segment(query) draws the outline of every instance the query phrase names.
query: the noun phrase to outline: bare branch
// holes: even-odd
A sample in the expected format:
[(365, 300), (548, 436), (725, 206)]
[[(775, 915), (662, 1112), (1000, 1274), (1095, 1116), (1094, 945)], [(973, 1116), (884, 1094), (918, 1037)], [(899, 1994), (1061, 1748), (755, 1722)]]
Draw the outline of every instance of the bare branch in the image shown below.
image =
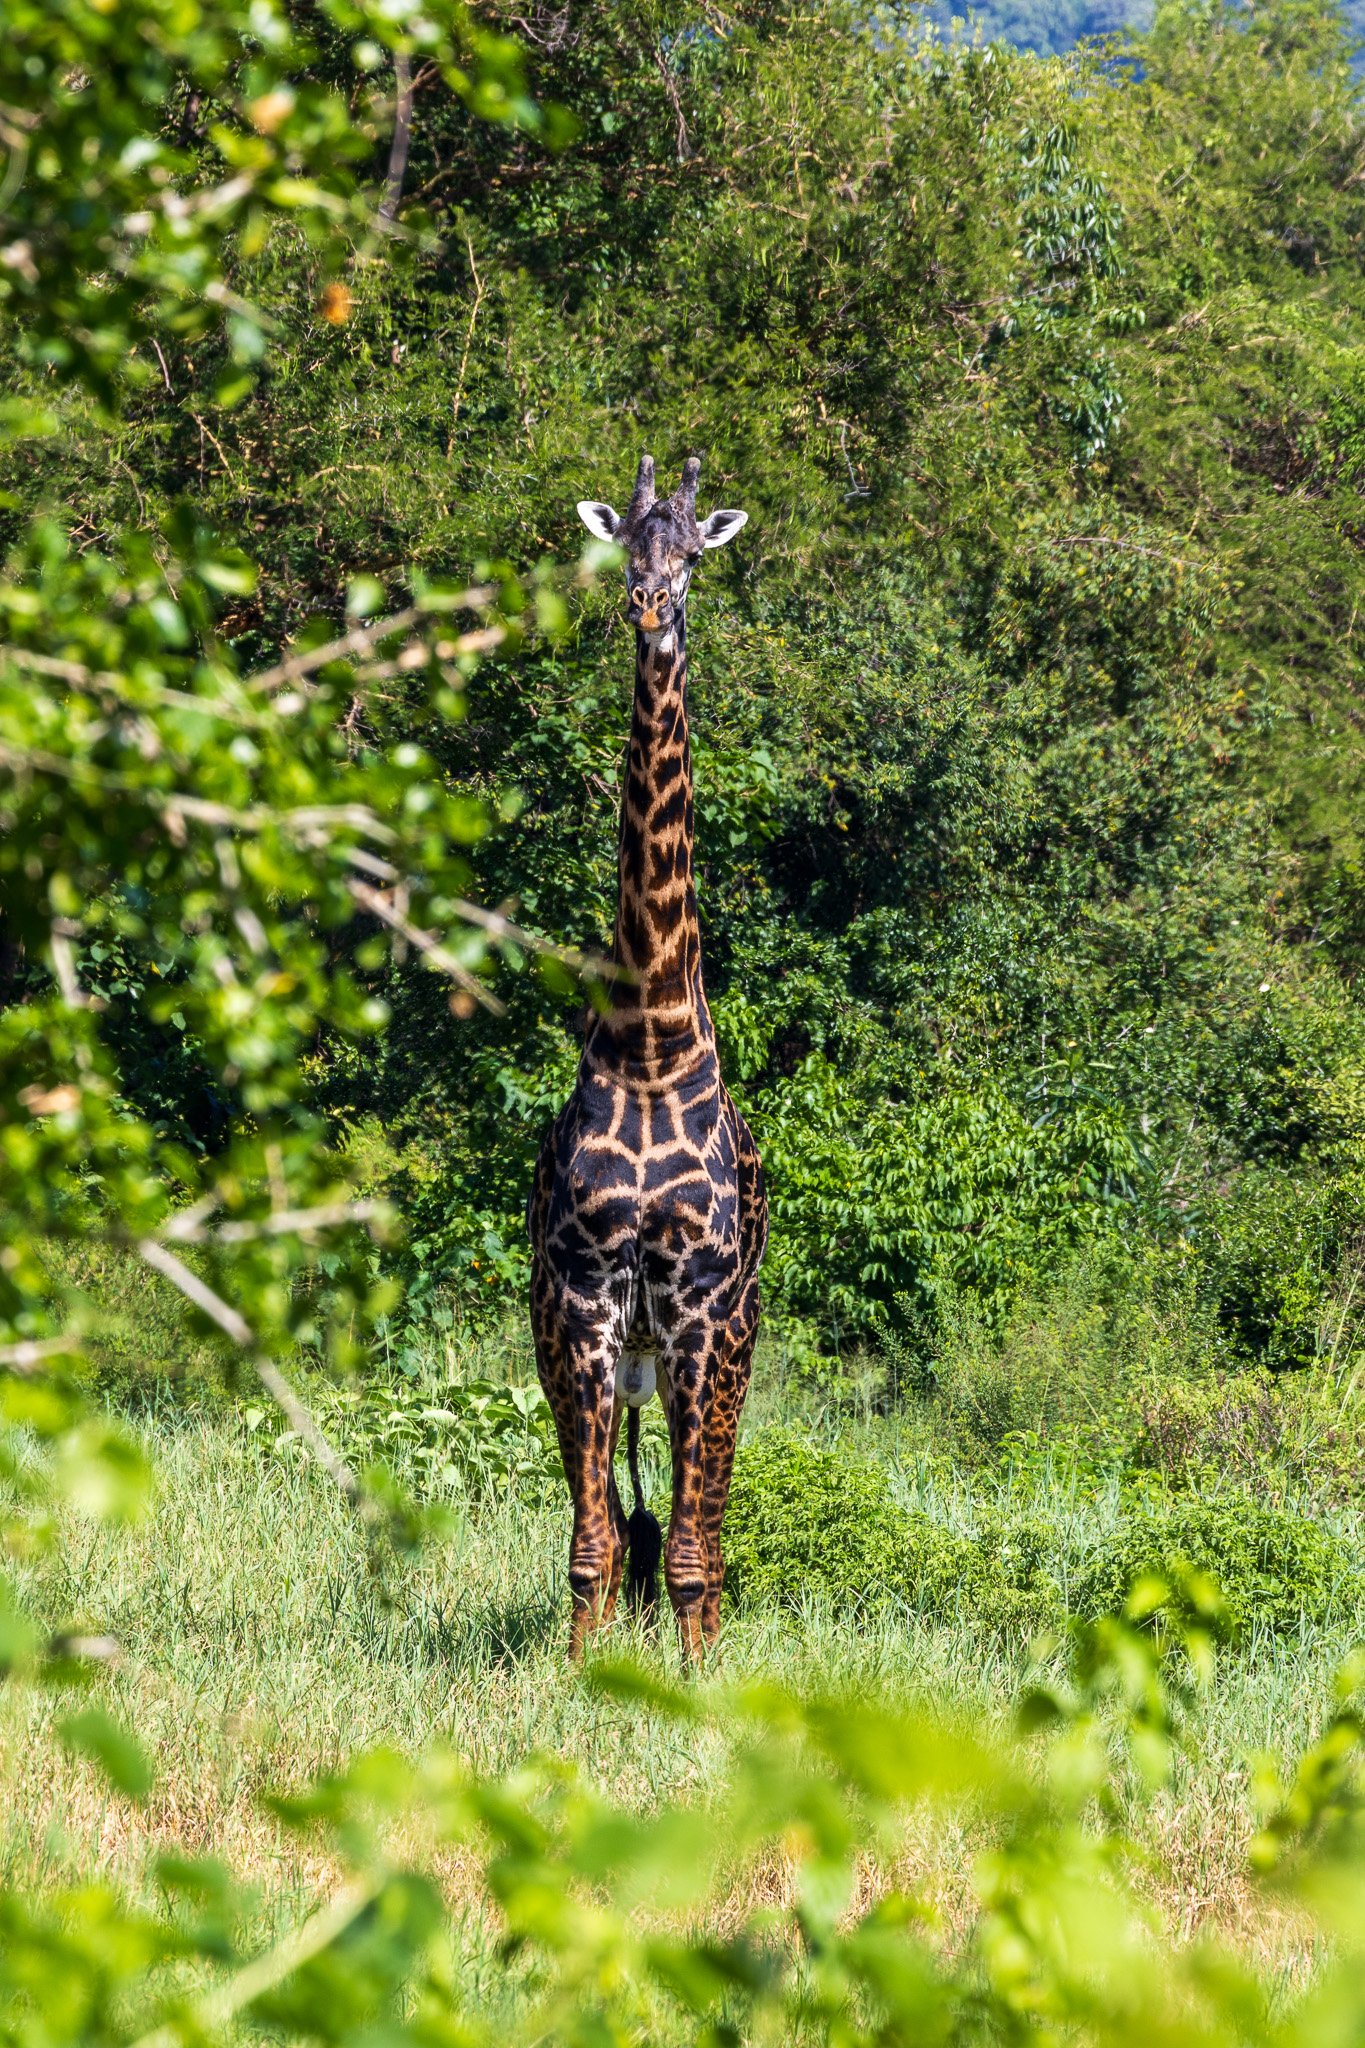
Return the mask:
[(18, 748), (0, 740), (0, 765), (59, 776), (71, 782), (83, 781), (104, 792), (130, 797), (164, 813), (168, 819), (191, 820), (255, 833), (273, 827), (308, 842), (336, 827), (356, 831), (383, 842), (391, 842), (399, 836), (366, 806), (358, 804), (303, 806), (283, 811), (264, 806), (241, 810), (184, 792), (149, 789), (124, 776), (95, 768), (92, 762), (56, 755), (41, 749)]
[(52, 1338), (21, 1341), (0, 1347), (0, 1367), (20, 1377), (32, 1377), (40, 1373), (46, 1362), (55, 1357), (68, 1356), (80, 1352), (81, 1342), (77, 1336), (68, 1333)]
[(381, 640), (410, 629), (421, 615), (416, 607), (411, 606), (370, 626), (354, 626), (332, 640), (315, 648), (291, 654), (272, 666), (257, 672), (247, 680), (247, 687), (254, 692), (271, 690), (286, 682), (297, 682), (309, 676), (319, 668), (335, 660), (365, 656)]
[(676, 128), (675, 142), (678, 161), (682, 163), (689, 161), (693, 154), (687, 130), (678, 88), (665, 51), (661, 45), (655, 48), (654, 54), (655, 62), (675, 116)]
[(484, 294), (484, 285), (477, 268), (471, 239), (466, 229), (465, 239), (471, 274), (475, 288), (452, 405), (450, 431), (447, 442), (447, 456), (453, 452), (453, 442), (463, 398), (467, 368), (479, 310)]
[(391, 221), (395, 219), (401, 199), (409, 151), (413, 102), (413, 84), (410, 64), (406, 52), (394, 51), (394, 69), (397, 89), (394, 126), (384, 195), (378, 210), (379, 218)]
[[(356, 625), (334, 639), (315, 648), (291, 654), (272, 666), (256, 673), (246, 680), (246, 687), (254, 692), (270, 690), (284, 683), (300, 681), (334, 660), (365, 657), (379, 642), (410, 629), (424, 615), (419, 607), (411, 606), (367, 626)], [(469, 587), (452, 600), (451, 609), (474, 609), (491, 601), (497, 595), (495, 585)], [(483, 629), (501, 632), (506, 629)]]
[(106, 1634), (88, 1634), (60, 1632), (50, 1638), (46, 1647), (47, 1657), (112, 1664), (122, 1656), (122, 1646), (116, 1637)]
[(131, 2048), (181, 2048), (184, 2041), (211, 2039), (240, 2011), (295, 1973), (306, 1962), (323, 1952), (365, 1911), (377, 1895), (382, 1880), (370, 1877), (355, 1881), (259, 1957), (244, 1966), (223, 1985), (209, 1992), (184, 2018), (183, 2023), (168, 2022), (138, 2037)]
[(368, 1222), (391, 1214), (391, 1205), (381, 1200), (369, 1198), (321, 1205), (306, 1209), (280, 1209), (265, 1218), (224, 1222), (214, 1229), (206, 1228), (204, 1216), (198, 1208), (178, 1213), (162, 1234), (162, 1242), (237, 1244), (271, 1236), (294, 1234), (305, 1235), (354, 1223)]
[(390, 898), (367, 883), (351, 877), (347, 885), (352, 896), (359, 906), (376, 916), (426, 957), (432, 966), (445, 973), (470, 997), (496, 1015), (505, 1014), (505, 1006), (431, 934), (415, 924), (400, 911)]
[(1199, 565), (1189, 559), (1169, 554), (1163, 550), (1146, 547), (1119, 537), (1099, 534), (1048, 535), (1042, 544), (1049, 547), (1082, 546), (1109, 547), (1164, 562), (1174, 567), (1185, 569)]
[(247, 1321), (164, 1244), (150, 1237), (138, 1240), (137, 1249), (143, 1260), (166, 1278), (247, 1355), (254, 1371), (297, 1435), (353, 1508), (367, 1516), (376, 1511), (351, 1468), (335, 1449), (278, 1365), (262, 1351)]
[(503, 913), (487, 910), (464, 899), (456, 899), (454, 906), (459, 916), (497, 938), (509, 940), (534, 952), (554, 958), (575, 973), (609, 981), (630, 979), (620, 965), (603, 956), (557, 945), (509, 920)]
[(69, 684), (75, 688), (115, 696), (122, 702), (137, 703), (144, 694), (155, 702), (219, 717), (232, 722), (259, 728), (265, 721), (262, 714), (245, 707), (233, 706), (219, 699), (205, 697), (160, 685), (141, 683), (131, 696), (128, 678), (115, 672), (89, 669), (85, 664), (10, 645), (0, 645), (0, 660), (11, 660), (15, 665)]
[(353, 865), (381, 880), (395, 882), (400, 879), (400, 871), (390, 862), (357, 847), (351, 847), (346, 850), (348, 860)]

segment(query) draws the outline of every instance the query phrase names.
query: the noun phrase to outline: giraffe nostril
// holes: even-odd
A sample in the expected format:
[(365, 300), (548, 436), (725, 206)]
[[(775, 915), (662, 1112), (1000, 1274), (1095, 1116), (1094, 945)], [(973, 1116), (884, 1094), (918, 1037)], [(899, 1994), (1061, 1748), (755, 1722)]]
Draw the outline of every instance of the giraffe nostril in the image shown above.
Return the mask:
[(662, 606), (668, 603), (670, 599), (670, 594), (667, 588), (661, 588), (655, 594), (654, 601), (656, 606)]
[(647, 600), (647, 596), (645, 590), (640, 586), (635, 586), (631, 592), (632, 600), (637, 604), (642, 606), (646, 604)]

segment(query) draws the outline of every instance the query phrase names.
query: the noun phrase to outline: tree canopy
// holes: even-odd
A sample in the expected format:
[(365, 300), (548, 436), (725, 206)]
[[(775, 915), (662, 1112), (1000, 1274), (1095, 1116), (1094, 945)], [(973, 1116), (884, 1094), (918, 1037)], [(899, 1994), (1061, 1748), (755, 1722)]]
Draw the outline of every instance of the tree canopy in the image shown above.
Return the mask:
[[(408, 1316), (499, 1313), (522, 1276), (521, 1210), (535, 1141), (573, 1071), (580, 986), (545, 944), (594, 955), (609, 937), (629, 655), (603, 557), (579, 559), (574, 500), (620, 493), (643, 446), (667, 464), (701, 451), (704, 490), (750, 511), (742, 544), (699, 576), (692, 611), (702, 920), (723, 1056), (771, 1162), (773, 1310), (833, 1340), (931, 1330), (944, 1298), (966, 1291), (991, 1315), (1078, 1246), (1140, 1236), (1160, 1260), (1197, 1264), (1238, 1342), (1277, 1358), (1303, 1353), (1302, 1267), (1359, 1227), (1354, 1158), (1362, 1131), (1359, 611), (1361, 114), (1346, 21), (1303, 6), (1161, 5), (1145, 34), (1055, 59), (943, 34), (918, 11), (594, 4), (571, 15), (278, 9), (243, 35), (231, 10), (69, 5), (22, 11), (3, 55), (12, 234), (5, 250), (4, 725), (7, 1204), (33, 1252), (4, 1279), (12, 1343), (55, 1342), (67, 1313), (43, 1243), (95, 1225), (134, 1244), (178, 1230), (269, 1304), (267, 1352), (358, 1330), (407, 1281)], [(304, 1210), (347, 1214), (396, 1236), (306, 1285), (323, 1241), (277, 1225)], [(1275, 1261), (1262, 1258), (1270, 1214), (1296, 1217)]]

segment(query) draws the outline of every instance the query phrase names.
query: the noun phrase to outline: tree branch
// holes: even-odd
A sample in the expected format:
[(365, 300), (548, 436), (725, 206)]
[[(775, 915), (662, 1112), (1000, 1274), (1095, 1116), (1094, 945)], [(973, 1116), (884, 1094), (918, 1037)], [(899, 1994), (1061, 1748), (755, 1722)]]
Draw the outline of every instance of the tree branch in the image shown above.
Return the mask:
[(266, 1218), (225, 1222), (210, 1230), (199, 1208), (181, 1211), (164, 1230), (163, 1239), (181, 1243), (210, 1242), (228, 1244), (250, 1242), (264, 1237), (292, 1234), (307, 1235), (315, 1231), (340, 1227), (351, 1223), (368, 1222), (390, 1213), (390, 1205), (382, 1200), (368, 1198), (320, 1205), (312, 1208), (275, 1210)]
[(434, 967), (448, 975), (464, 993), (496, 1015), (505, 1015), (505, 1006), (431, 934), (415, 924), (400, 911), (390, 898), (369, 884), (352, 877), (346, 885), (357, 904), (381, 920), (427, 958)]
[(367, 1878), (355, 1881), (259, 1957), (239, 1969), (223, 1986), (207, 1994), (180, 2022), (170, 2021), (142, 2035), (133, 2044), (133, 2048), (181, 2048), (186, 2040), (210, 2040), (244, 2007), (274, 1988), (333, 1943), (377, 1897), (383, 1880)]
[(376, 1511), (345, 1459), (337, 1452), (287, 1378), (261, 1349), (247, 1321), (163, 1243), (153, 1238), (142, 1238), (136, 1247), (143, 1260), (166, 1278), (246, 1354), (254, 1371), (297, 1435), (352, 1507), (367, 1517)]
[(35, 1377), (50, 1358), (71, 1355), (80, 1351), (82, 1345), (77, 1337), (69, 1333), (52, 1338), (21, 1341), (0, 1347), (0, 1367), (20, 1377)]
[(410, 63), (406, 53), (400, 50), (394, 52), (393, 62), (397, 88), (394, 126), (384, 196), (378, 209), (379, 218), (390, 221), (395, 219), (401, 199), (409, 151), (413, 102), (413, 87)]

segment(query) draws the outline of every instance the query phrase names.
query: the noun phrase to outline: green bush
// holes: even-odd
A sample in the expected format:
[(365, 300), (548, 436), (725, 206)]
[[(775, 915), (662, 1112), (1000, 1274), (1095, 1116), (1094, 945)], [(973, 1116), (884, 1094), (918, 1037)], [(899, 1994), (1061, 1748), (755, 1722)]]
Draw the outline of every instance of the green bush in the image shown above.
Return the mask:
[(1305, 1623), (1320, 1623), (1359, 1600), (1363, 1589), (1357, 1551), (1309, 1516), (1257, 1501), (1246, 1494), (1229, 1492), (1209, 1501), (1175, 1498), (1133, 1506), (1085, 1563), (1077, 1577), (1074, 1605), (1081, 1614), (1096, 1615), (1120, 1608), (1134, 1583), (1145, 1576), (1164, 1576), (1185, 1566), (1212, 1574), (1222, 1590), (1232, 1631), (1243, 1636), (1257, 1626), (1285, 1632)]
[(737, 1452), (724, 1540), (728, 1588), (740, 1601), (795, 1603), (806, 1595), (870, 1604), (910, 1595), (912, 1552), (919, 1522), (894, 1502), (885, 1468), (859, 1455), (818, 1448), (787, 1429), (763, 1429)]
[(1053, 1273), (1047, 1284), (1023, 1294), (1000, 1325), (991, 1325), (971, 1295), (950, 1294), (941, 1305), (933, 1362), (932, 1426), (936, 1439), (972, 1466), (1008, 1454), (1014, 1464), (1023, 1442), (1092, 1470), (1122, 1466), (1136, 1431), (1144, 1388), (1176, 1381), (1196, 1383), (1208, 1378), (1226, 1350), (1212, 1307), (1201, 1297), (1201, 1262), (1189, 1247), (1164, 1248), (1141, 1242), (1091, 1248)]
[(1353, 1373), (1333, 1373), (1320, 1369), (1282, 1374), (1259, 1368), (1245, 1372), (1216, 1375), (1196, 1383), (1153, 1384), (1141, 1397), (1138, 1425), (1127, 1457), (1133, 1467), (1157, 1471), (1172, 1489), (1196, 1490), (1220, 1479), (1253, 1490), (1262, 1500), (1287, 1494), (1352, 1503), (1359, 1497), (1359, 1476), (1365, 1457), (1365, 1409)]
[(977, 1515), (972, 1530), (951, 1530), (927, 1515), (898, 1505), (886, 1467), (851, 1450), (818, 1448), (785, 1428), (761, 1430), (738, 1454), (725, 1538), (729, 1591), (740, 1602), (794, 1604), (807, 1595), (873, 1607), (896, 1602), (925, 1614), (1018, 1635), (1061, 1624), (1068, 1612), (1085, 1617), (1118, 1610), (1138, 1579), (1195, 1570), (1210, 1573), (1222, 1588), (1233, 1633), (1246, 1636), (1257, 1626), (1282, 1631), (1327, 1620), (1351, 1607), (1365, 1592), (1357, 1549), (1310, 1516), (1233, 1491), (1209, 1501), (1177, 1496), (1136, 1501), (1088, 1556), (1080, 1557), (1055, 1521), (992, 1510)]
[(1295, 1177), (1281, 1168), (1253, 1167), (1238, 1175), (1227, 1197), (1211, 1205), (1200, 1245), (1205, 1290), (1236, 1353), (1278, 1369), (1343, 1362), (1357, 1340), (1365, 1240), (1365, 1177), (1358, 1168), (1317, 1179)]
[(979, 1515), (973, 1535), (954, 1537), (956, 1552), (952, 1577), (922, 1585), (921, 1604), (926, 1610), (950, 1619), (956, 1614), (978, 1628), (1025, 1636), (1061, 1624), (1065, 1615), (1064, 1583), (1070, 1557), (1057, 1524), (1033, 1516)]
[(761, 1430), (738, 1454), (725, 1534), (728, 1587), (744, 1603), (796, 1602), (806, 1595), (852, 1601), (866, 1607), (896, 1601), (930, 1614), (1023, 1632), (1059, 1621), (1062, 1615), (1057, 1531), (1041, 1521), (994, 1516), (981, 1518), (973, 1535), (951, 1531), (927, 1515), (896, 1504), (885, 1467), (846, 1449), (820, 1449), (786, 1429)]

